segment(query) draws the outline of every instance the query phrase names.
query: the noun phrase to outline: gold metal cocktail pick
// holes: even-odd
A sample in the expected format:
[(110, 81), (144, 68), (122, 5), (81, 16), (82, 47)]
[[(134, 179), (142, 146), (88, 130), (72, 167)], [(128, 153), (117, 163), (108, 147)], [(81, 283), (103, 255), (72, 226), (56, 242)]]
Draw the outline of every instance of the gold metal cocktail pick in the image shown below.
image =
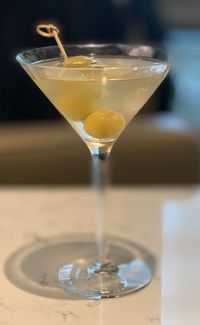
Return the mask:
[(81, 55), (73, 56), (69, 58), (67, 55), (62, 43), (58, 35), (60, 31), (59, 30), (55, 25), (51, 24), (41, 24), (36, 27), (37, 32), (42, 36), (47, 37), (47, 38), (54, 37), (56, 41), (62, 55), (63, 59), (63, 66), (66, 67), (86, 67), (92, 64), (96, 63), (96, 61), (86, 56)]
[(47, 24), (41, 24), (36, 27), (37, 32), (42, 36), (49, 38), (54, 37), (56, 41), (62, 55), (63, 56), (64, 64), (67, 62), (68, 58), (68, 57), (63, 46), (61, 41), (58, 35), (60, 31), (59, 30), (55, 25), (51, 24), (45, 25)]

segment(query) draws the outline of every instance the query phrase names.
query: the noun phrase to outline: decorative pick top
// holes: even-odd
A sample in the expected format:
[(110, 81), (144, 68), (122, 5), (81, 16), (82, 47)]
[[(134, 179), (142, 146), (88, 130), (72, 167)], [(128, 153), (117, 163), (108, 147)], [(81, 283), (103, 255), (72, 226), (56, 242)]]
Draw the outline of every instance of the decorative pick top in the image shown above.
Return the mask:
[(36, 27), (37, 32), (42, 36), (49, 38), (54, 37), (60, 50), (61, 54), (63, 58), (63, 66), (66, 67), (86, 67), (90, 65), (95, 63), (96, 62), (92, 59), (86, 56), (81, 56), (83, 55), (68, 57), (68, 56), (60, 39), (58, 35), (60, 31), (59, 30), (55, 25), (51, 24), (45, 25), (47, 24), (41, 24)]

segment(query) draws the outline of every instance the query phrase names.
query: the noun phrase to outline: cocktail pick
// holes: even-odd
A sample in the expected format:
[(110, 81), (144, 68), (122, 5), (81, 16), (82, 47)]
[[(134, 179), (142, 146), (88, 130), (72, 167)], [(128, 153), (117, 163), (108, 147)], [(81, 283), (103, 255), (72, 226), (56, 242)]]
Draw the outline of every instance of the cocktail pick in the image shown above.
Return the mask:
[(37, 32), (42, 36), (50, 38), (50, 37), (54, 37), (56, 41), (62, 55), (63, 56), (64, 64), (67, 64), (68, 57), (63, 46), (61, 41), (58, 35), (60, 31), (59, 30), (55, 25), (51, 24), (45, 25), (46, 24), (41, 24), (36, 27)]
[(47, 37), (47, 38), (54, 37), (56, 41), (62, 55), (63, 59), (63, 66), (66, 67), (86, 67), (92, 64), (96, 63), (96, 61), (86, 56), (79, 55), (77, 56), (68, 57), (61, 41), (58, 35), (60, 31), (59, 30), (55, 25), (51, 24), (45, 25), (47, 24), (41, 24), (36, 27), (37, 32), (42, 36)]

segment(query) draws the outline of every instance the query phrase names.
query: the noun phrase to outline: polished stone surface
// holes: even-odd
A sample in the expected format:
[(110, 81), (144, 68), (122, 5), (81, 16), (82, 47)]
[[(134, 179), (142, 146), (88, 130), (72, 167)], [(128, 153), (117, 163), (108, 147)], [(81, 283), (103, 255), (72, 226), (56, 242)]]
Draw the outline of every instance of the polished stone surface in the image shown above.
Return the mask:
[[(193, 318), (197, 309), (197, 302), (200, 296), (196, 285), (200, 268), (197, 244), (199, 244), (199, 213), (200, 195), (196, 188), (160, 187), (116, 188), (109, 193), (109, 201), (107, 223), (106, 228), (112, 236), (123, 238), (124, 242), (136, 243), (145, 250), (149, 252), (149, 261), (154, 273), (153, 281), (144, 289), (125, 297), (100, 301), (78, 300), (64, 294), (61, 290), (56, 288), (54, 273), (56, 264), (63, 263), (63, 258), (75, 252), (77, 247), (80, 249), (83, 238), (91, 240), (95, 228), (94, 207), (92, 203), (93, 196), (87, 188), (74, 188), (56, 187), (50, 188), (34, 187), (30, 188), (26, 187), (6, 188), (0, 188), (0, 228), (1, 232), (0, 241), (1, 250), (0, 257), (0, 324), (9, 325), (28, 324), (59, 325), (63, 324), (78, 325), (119, 325), (123, 324), (152, 325), (161, 324), (161, 316), (163, 325), (177, 325), (196, 324), (197, 322), (186, 322), (193, 313)], [(162, 300), (160, 292), (161, 283), (160, 278), (161, 234), (163, 234), (162, 273)], [(190, 265), (196, 266), (190, 269)]]

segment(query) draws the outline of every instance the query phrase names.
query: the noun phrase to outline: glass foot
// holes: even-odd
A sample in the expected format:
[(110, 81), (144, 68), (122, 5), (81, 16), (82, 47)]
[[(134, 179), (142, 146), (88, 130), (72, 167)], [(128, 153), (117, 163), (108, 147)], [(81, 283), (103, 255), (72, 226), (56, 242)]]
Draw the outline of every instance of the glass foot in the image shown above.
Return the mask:
[(92, 263), (91, 260), (85, 259), (78, 259), (62, 267), (58, 272), (58, 285), (69, 294), (84, 299), (91, 299), (112, 298), (131, 293), (144, 287), (152, 280), (152, 273), (149, 267), (142, 261), (135, 259), (132, 260), (128, 263), (115, 265), (109, 262), (104, 264), (96, 263)]

